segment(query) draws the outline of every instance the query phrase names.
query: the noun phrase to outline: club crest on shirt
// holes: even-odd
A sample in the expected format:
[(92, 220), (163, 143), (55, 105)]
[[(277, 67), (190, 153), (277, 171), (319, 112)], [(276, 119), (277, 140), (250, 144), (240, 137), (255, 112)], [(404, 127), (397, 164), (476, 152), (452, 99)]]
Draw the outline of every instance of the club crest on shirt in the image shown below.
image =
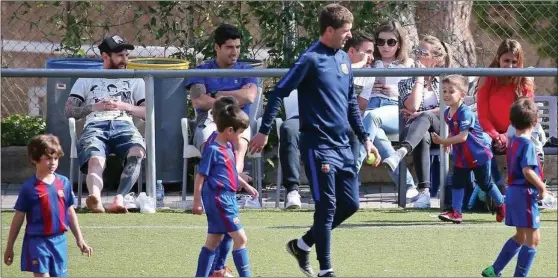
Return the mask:
[(38, 261), (39, 260), (32, 260), (32, 264), (33, 266), (37, 266), (39, 264)]
[(535, 223), (539, 223), (540, 221), (540, 216), (537, 216), (535, 219)]
[(347, 65), (348, 64), (343, 63), (342, 65), (341, 63), (341, 69), (343, 73), (347, 74), (349, 73), (349, 69)]
[(233, 220), (234, 224), (238, 224), (236, 225), (240, 224), (240, 219), (237, 217), (236, 216)]
[(60, 197), (64, 197), (64, 191), (60, 189), (59, 191), (58, 189), (58, 196)]
[(322, 172), (325, 173), (329, 173), (330, 171), (330, 165), (328, 164), (322, 164), (321, 169)]

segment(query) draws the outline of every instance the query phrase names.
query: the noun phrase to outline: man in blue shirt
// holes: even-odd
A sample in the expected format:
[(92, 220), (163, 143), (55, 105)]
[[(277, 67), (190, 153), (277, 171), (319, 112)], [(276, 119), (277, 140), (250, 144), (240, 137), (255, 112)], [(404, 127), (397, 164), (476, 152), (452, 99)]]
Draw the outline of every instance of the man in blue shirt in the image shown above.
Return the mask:
[(288, 96), (294, 89), (298, 90), (300, 132), (300, 151), (310, 183), (310, 187), (315, 204), (314, 226), (300, 239), (291, 240), (287, 245), (288, 252), (295, 257), (302, 272), (309, 277), (314, 275), (309, 259), (310, 248), (315, 242), (320, 268), (319, 277), (335, 277), (330, 260), (330, 232), (359, 209), (359, 199), (358, 178), (354, 157), (349, 144), (349, 125), (363, 144), (368, 154), (372, 152), (377, 156), (376, 167), (381, 159), (377, 150), (368, 139), (364, 130), (353, 86), (353, 77), (350, 58), (342, 49), (346, 41), (351, 38), (353, 16), (349, 10), (339, 4), (330, 4), (323, 9), (319, 17), (321, 35), (319, 40), (302, 53), (294, 66), (268, 95), (268, 102), (259, 132), (250, 142), (251, 152), (260, 152), (266, 144), (272, 123), (280, 108), (282, 99)]
[[(235, 98), (244, 112), (249, 115), (250, 107), (256, 98), (257, 94), (257, 78), (221, 77), (193, 77), (188, 80), (186, 87), (190, 92), (193, 107), (196, 109), (197, 119), (197, 124), (194, 136), (194, 144), (200, 151), (211, 134), (216, 130), (216, 126), (209, 112), (213, 106), (216, 99), (223, 96), (231, 96)], [(217, 57), (197, 67), (197, 69), (252, 69), (250, 65), (237, 62), (240, 52), (240, 44), (241, 34), (237, 27), (227, 24), (222, 24), (215, 31), (214, 36), (215, 42), (214, 49)], [(242, 135), (243, 140), (240, 140), (235, 146), (239, 153), (239, 157), (237, 166), (237, 170), (242, 173), (244, 167), (243, 163), (251, 133), (250, 128), (247, 128)]]

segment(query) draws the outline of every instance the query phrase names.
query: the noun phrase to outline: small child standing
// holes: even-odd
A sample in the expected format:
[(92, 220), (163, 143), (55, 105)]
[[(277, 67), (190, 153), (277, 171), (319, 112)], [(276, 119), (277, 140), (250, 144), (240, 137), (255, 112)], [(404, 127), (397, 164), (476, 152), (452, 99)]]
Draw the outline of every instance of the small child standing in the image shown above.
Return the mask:
[(472, 171), (478, 183), (479, 187), (491, 197), (495, 201), (496, 209), (496, 221), (503, 222), (505, 215), (505, 209), (504, 198), (496, 186), (492, 181), (491, 176), (491, 166), (490, 162), (493, 155), (488, 144), (483, 137), (481, 128), (478, 120), (474, 114), (464, 102), (464, 98), (467, 92), (468, 84), (468, 80), (464, 77), (460, 75), (449, 75), (442, 80), (443, 84), (443, 94), (444, 102), (448, 107), (444, 113), (444, 118), (448, 126), (451, 137), (444, 139), (440, 138), (436, 133), (432, 133), (433, 142), (444, 146), (448, 152), (451, 148), (454, 164), (452, 180), (452, 211), (446, 212), (438, 216), (440, 220), (451, 222), (458, 224), (462, 222), (462, 208), (466, 185), (471, 184), (471, 171)]
[(505, 225), (516, 227), (516, 234), (505, 243), (494, 264), (483, 270), (482, 277), (495, 277), (500, 276), (501, 272), (516, 254), (519, 254), (515, 270), (514, 277), (526, 277), (534, 260), (536, 248), (540, 241), (540, 214), (537, 201), (542, 200), (547, 193), (545, 185), (542, 181), (542, 168), (538, 159), (535, 145), (531, 139), (531, 135), (538, 118), (537, 108), (533, 100), (526, 98), (520, 98), (511, 106), (510, 117), (511, 123), (517, 132), (508, 143), (506, 158), (508, 173), (508, 186), (506, 194), (506, 202), (507, 208)]
[(87, 245), (83, 238), (73, 206), (74, 202), (72, 188), (67, 178), (55, 173), (59, 158), (63, 156), (62, 148), (56, 136), (47, 134), (34, 137), (28, 145), (28, 156), (36, 168), (36, 173), (22, 185), (15, 206), (16, 211), (11, 224), (6, 249), (4, 255), (4, 262), (8, 265), (12, 265), (14, 254), (13, 247), (24, 220), (27, 219), (21, 257), (21, 271), (32, 272), (35, 277), (54, 277), (67, 276), (68, 265), (67, 250), (67, 241), (65, 233), (69, 228), (75, 237), (77, 245), (81, 252), (91, 256), (92, 248)]
[(239, 140), (242, 133), (248, 126), (249, 122), (248, 117), (237, 105), (227, 105), (214, 115), (218, 133), (214, 140), (204, 148), (198, 172), (195, 179), (193, 213), (200, 215), (205, 207), (208, 224), (208, 231), (206, 242), (199, 255), (196, 277), (207, 277), (211, 270), (215, 256), (215, 251), (226, 233), (233, 239), (233, 259), (238, 272), (241, 277), (247, 277), (251, 275), (248, 254), (246, 247), (247, 238), (244, 230), (240, 222), (236, 197), (236, 192), (239, 186), (238, 175), (235, 165), (235, 157), (231, 142)]
[[(231, 269), (226, 264), (227, 257), (232, 249), (232, 238), (227, 234), (225, 234), (215, 251), (215, 255), (212, 267), (209, 274), (209, 277), (233, 277)], [(245, 174), (247, 173), (241, 173), (242, 169), (239, 169), (239, 165), (237, 162), (235, 166), (239, 175), (239, 182), (240, 188), (242, 188), (254, 198), (258, 198), (258, 191), (250, 185), (248, 183), (250, 177)], [(235, 98), (228, 96), (223, 96), (216, 100), (213, 105), (210, 115), (212, 117), (212, 113), (218, 115), (222, 109), (229, 105), (239, 105)], [(202, 145), (202, 151), (216, 139), (219, 133), (216, 131), (211, 134), (204, 145)], [(239, 157), (237, 154), (238, 150), (234, 149), (235, 142), (231, 142), (236, 161)], [(214, 117), (213, 121), (217, 123), (218, 117)]]

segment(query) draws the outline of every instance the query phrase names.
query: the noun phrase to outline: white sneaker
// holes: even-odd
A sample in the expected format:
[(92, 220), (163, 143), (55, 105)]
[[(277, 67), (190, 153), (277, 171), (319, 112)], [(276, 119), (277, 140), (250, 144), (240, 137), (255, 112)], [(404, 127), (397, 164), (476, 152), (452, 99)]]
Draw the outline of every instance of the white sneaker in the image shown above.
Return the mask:
[(419, 192), (419, 196), (418, 194), (417, 199), (413, 206), (415, 208), (425, 209), (430, 208), (431, 204), (430, 203), (430, 194), (428, 190), (423, 190), (425, 191)]
[(407, 188), (406, 194), (406, 198), (409, 199), (413, 199), (419, 195), (419, 191), (417, 189), (415, 185), (414, 187)]
[(287, 194), (287, 200), (285, 206), (286, 209), (300, 209), (301, 207), (301, 196), (300, 196), (298, 191), (297, 190), (293, 190)]
[(395, 170), (398, 166), (401, 160), (405, 157), (407, 153), (407, 149), (405, 148), (399, 148), (394, 154), (384, 159), (382, 163), (383, 163), (389, 166), (392, 171), (396, 171)]
[(133, 192), (130, 192), (130, 193), (124, 196), (124, 206), (128, 209), (137, 209), (139, 206), (136, 200), (135, 196)]

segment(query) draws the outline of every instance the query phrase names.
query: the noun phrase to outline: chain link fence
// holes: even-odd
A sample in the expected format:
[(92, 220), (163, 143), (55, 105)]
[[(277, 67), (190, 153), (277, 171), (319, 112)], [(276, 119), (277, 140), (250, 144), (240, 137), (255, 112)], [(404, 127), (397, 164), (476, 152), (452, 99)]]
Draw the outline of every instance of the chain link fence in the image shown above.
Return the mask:
[[(43, 68), (47, 58), (74, 56), (99, 57), (96, 47), (105, 35), (117, 34), (139, 46), (131, 53), (131, 57), (176, 57), (190, 60), (192, 65), (199, 63), (203, 56), (212, 55), (211, 33), (219, 23), (226, 22), (241, 26), (244, 33), (244, 57), (264, 60), (269, 67), (285, 66), (277, 61), (290, 49), (296, 54), (317, 37), (313, 28), (317, 28), (317, 15), (324, 2), (225, 2), (219, 1), (197, 2), (106, 2), (84, 1), (58, 2), (17, 2), (1, 1), (2, 39), (2, 68)], [(555, 67), (558, 55), (558, 4), (554, 2), (479, 1), (389, 2), (344, 2), (355, 14), (355, 27), (372, 32), (379, 21), (390, 18), (399, 20), (408, 31), (412, 44), (416, 45), (419, 36), (429, 33), (439, 37), (452, 45), (457, 66), (487, 66), (494, 57), (497, 48), (502, 39), (511, 38), (518, 40), (524, 48), (527, 66), (540, 67)], [(1, 117), (16, 114), (25, 114), (44, 117), (46, 113), (46, 79), (38, 78), (21, 79), (15, 78), (2, 78)], [(556, 95), (556, 79), (551, 77), (536, 77), (537, 94)], [(376, 18), (376, 25), (360, 20), (359, 17)], [(276, 80), (268, 79), (265, 87), (273, 85)], [(284, 40), (296, 40), (297, 48), (292, 48), (291, 42)], [(291, 17), (281, 17), (287, 8)], [(291, 26), (284, 29), (281, 23)], [(297, 25), (292, 28), (292, 21)]]

